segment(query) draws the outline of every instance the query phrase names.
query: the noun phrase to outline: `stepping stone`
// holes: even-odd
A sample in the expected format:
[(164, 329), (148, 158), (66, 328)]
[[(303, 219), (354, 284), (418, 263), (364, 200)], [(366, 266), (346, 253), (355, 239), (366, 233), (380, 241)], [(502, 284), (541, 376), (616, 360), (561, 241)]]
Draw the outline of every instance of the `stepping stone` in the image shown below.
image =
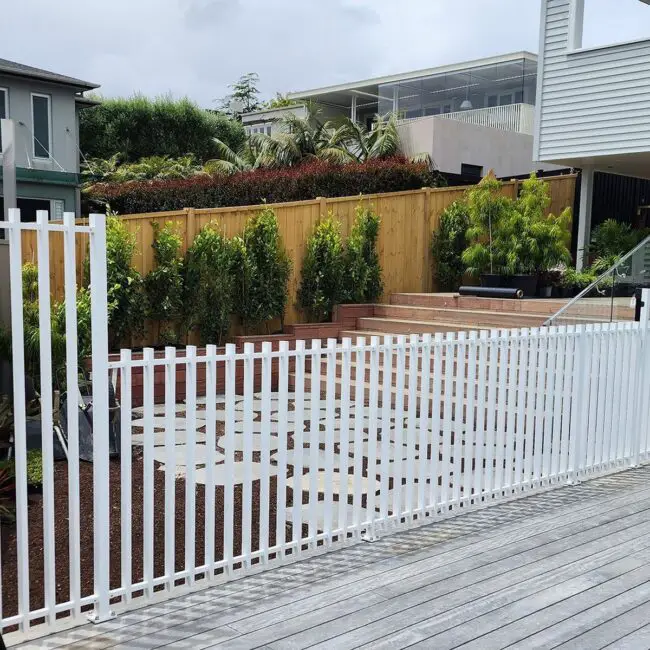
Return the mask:
[[(224, 463), (213, 466), (212, 470), (213, 472), (215, 485), (220, 486), (225, 485), (226, 475), (226, 467)], [(244, 462), (235, 462), (233, 466), (234, 468), (234, 484), (237, 485), (244, 483)], [(207, 481), (205, 468), (198, 468), (195, 473), (195, 479), (198, 484), (205, 484)], [(261, 476), (261, 463), (251, 463), (253, 481), (259, 480)], [(269, 477), (277, 476), (277, 467), (269, 465), (268, 470)], [(186, 468), (179, 467), (181, 471)]]
[[(158, 431), (153, 433), (154, 447), (165, 446), (165, 432)], [(176, 445), (185, 444), (187, 440), (187, 432), (183, 431), (176, 431), (174, 436)], [(135, 446), (144, 446), (144, 440), (145, 434), (132, 434), (132, 444)], [(206, 438), (205, 433), (200, 432), (196, 432), (196, 443), (205, 443)]]
[[(347, 480), (348, 490), (348, 494), (352, 494), (354, 489), (354, 476), (350, 474), (343, 476), (338, 472), (333, 472), (332, 481), (328, 480), (327, 473), (323, 471), (319, 471), (316, 475), (316, 483), (318, 492), (324, 494), (327, 486), (335, 494), (339, 494), (341, 490), (342, 482)], [(308, 492), (310, 488), (310, 478), (309, 474), (305, 474), (298, 477), (291, 477), (287, 479), (287, 485), (293, 489), (300, 489)], [(361, 486), (363, 494), (374, 488), (376, 492), (380, 487), (379, 481), (361, 477)]]
[[(370, 446), (368, 440), (362, 444), (362, 455), (366, 458), (370, 458)], [(389, 459), (394, 460), (398, 451), (397, 446), (392, 442), (389, 446)], [(378, 439), (376, 447), (376, 458), (378, 462), (381, 459), (382, 451), (382, 442)], [(401, 454), (403, 460), (406, 460), (408, 451), (406, 446), (403, 445)], [(348, 449), (349, 455), (354, 456), (354, 442), (350, 442)]]
[[(317, 456), (317, 464), (319, 469), (324, 469), (327, 462), (327, 456), (325, 451), (319, 449)], [(287, 466), (295, 467), (297, 456), (296, 450), (287, 450), (286, 454), (287, 462)], [(302, 461), (302, 468), (309, 468), (311, 463), (310, 451), (308, 447), (303, 450)], [(340, 461), (340, 457), (338, 454), (334, 454), (333, 458), (334, 466), (334, 470), (337, 471)], [(279, 455), (277, 452), (271, 455), (271, 462), (277, 465), (279, 461)]]
[[(261, 413), (264, 403), (262, 399), (256, 399), (258, 398), (252, 400), (252, 411)], [(271, 399), (269, 400), (270, 404), (270, 410), (271, 412), (279, 410), (279, 401)], [(242, 400), (235, 404), (235, 410), (240, 411), (244, 411), (245, 409), (246, 402)]]
[[(261, 452), (262, 446), (263, 434), (256, 434), (249, 434), (252, 438), (251, 444), (253, 452)], [(234, 451), (243, 453), (244, 449), (245, 434), (235, 434), (234, 439)], [(279, 442), (277, 437), (268, 436), (269, 440), (269, 449), (273, 451), (277, 450), (279, 446)], [(221, 437), (218, 442), (218, 444), (221, 449), (225, 449), (225, 445), (226, 441), (225, 437)]]
[[(173, 422), (173, 425), (176, 431), (183, 431), (187, 430), (187, 422), (185, 418), (176, 417)], [(166, 418), (158, 416), (159, 417), (152, 417), (154, 429), (164, 430), (166, 427)], [(137, 427), (145, 427), (145, 422), (144, 418), (139, 418), (132, 421), (132, 426)], [(197, 430), (205, 425), (206, 423), (204, 419), (197, 417), (195, 418)]]
[[(153, 412), (154, 416), (164, 416), (166, 412), (166, 404), (153, 404)], [(134, 417), (141, 418), (144, 416), (144, 406), (140, 406), (132, 409), (132, 413)], [(174, 411), (176, 414), (180, 412), (185, 412), (186, 408), (186, 404), (174, 404)]]
[[(295, 422), (297, 413), (296, 411), (287, 411), (287, 422)], [(311, 410), (305, 407), (303, 416), (305, 421), (311, 421)], [(280, 417), (279, 412), (275, 412), (270, 415), (271, 420), (278, 421)], [(317, 415), (317, 421), (326, 416), (326, 411), (320, 410)]]
[[(175, 450), (175, 466), (187, 466), (187, 445), (176, 445)], [(207, 460), (207, 448), (205, 444), (197, 444), (195, 447), (195, 465), (205, 465)], [(159, 462), (166, 464), (167, 460), (166, 451), (164, 447), (157, 447), (154, 452), (154, 459)], [(214, 456), (215, 462), (223, 461), (224, 455), (215, 449)]]
[[(301, 508), (301, 524), (308, 524), (312, 510), (316, 511), (317, 528), (321, 531), (325, 528), (325, 501), (319, 501), (312, 504), (303, 504)], [(332, 530), (337, 529), (339, 520), (339, 510), (340, 504), (334, 501), (331, 505), (331, 511), (332, 515), (331, 522)], [(347, 525), (352, 526), (354, 522), (354, 508), (351, 504), (346, 504), (345, 516)], [(361, 508), (359, 512), (360, 519), (359, 520), (362, 524), (369, 519), (368, 510)], [(287, 522), (293, 523), (293, 508), (289, 507), (285, 511), (285, 517)]]
[[(264, 426), (261, 420), (253, 420), (252, 425), (251, 432), (256, 433), (268, 432), (274, 434), (280, 431), (279, 421), (270, 421), (267, 426)], [(242, 433), (245, 431), (249, 430), (246, 426), (243, 420), (236, 420), (234, 428), (235, 432)], [(288, 434), (298, 430), (298, 423), (287, 421), (285, 429)], [(303, 431), (305, 428), (303, 424)]]
[[(323, 430), (319, 430), (317, 433), (317, 438), (320, 444), (325, 444), (327, 440), (327, 431)], [(341, 440), (341, 430), (334, 428), (332, 437), (335, 444), (340, 444)], [(308, 443), (311, 439), (311, 431), (307, 430), (303, 434), (303, 442)], [(349, 431), (349, 440), (354, 440), (354, 430)], [(362, 431), (361, 435), (362, 435), (363, 440), (367, 440), (367, 435)]]

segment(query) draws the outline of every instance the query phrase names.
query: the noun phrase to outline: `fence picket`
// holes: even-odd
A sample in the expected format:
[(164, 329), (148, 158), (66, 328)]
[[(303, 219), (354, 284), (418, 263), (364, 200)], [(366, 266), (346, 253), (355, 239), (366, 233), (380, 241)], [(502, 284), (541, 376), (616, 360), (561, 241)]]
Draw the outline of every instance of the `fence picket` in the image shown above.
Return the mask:
[(143, 429), (144, 433), (143, 456), (143, 531), (142, 535), (143, 551), (143, 575), (146, 594), (148, 598), (153, 597), (154, 563), (154, 465), (154, 432), (153, 415), (154, 399), (154, 350), (146, 347), (143, 351)]
[(289, 363), (289, 341), (281, 341), (279, 345), (278, 372), (278, 392), (279, 396), (278, 411), (278, 451), (276, 456), (278, 469), (277, 488), (276, 531), (276, 545), (279, 549), (279, 557), (284, 558), (286, 551), (286, 522), (287, 506), (286, 502), (287, 482), (287, 451), (288, 393)]
[(464, 432), (464, 453), (463, 457), (464, 471), (463, 493), (464, 507), (469, 507), (471, 500), (473, 488), (473, 475), (478, 470), (474, 468), (477, 419), (475, 404), (477, 394), (477, 354), (478, 334), (475, 330), (469, 333), (469, 341), (467, 347), (467, 393), (466, 412)]
[[(79, 369), (77, 312), (76, 245), (75, 214), (67, 211), (64, 215), (64, 290), (66, 329), (66, 390), (68, 461), (69, 549), (69, 578), (70, 588), (69, 597), (73, 605), (72, 615), (75, 619), (80, 616), (81, 580), (80, 555), (77, 551), (80, 547), (80, 497), (79, 474)], [(131, 467), (129, 454), (128, 473), (130, 487), (130, 475)], [(129, 560), (128, 585), (131, 585)], [(131, 417), (129, 404), (128, 420), (130, 424)], [(130, 446), (130, 427), (128, 437)]]
[(234, 498), (234, 466), (235, 414), (235, 398), (237, 366), (236, 353), (236, 346), (228, 343), (225, 348), (225, 424), (224, 439), (222, 445), (224, 452), (224, 540), (223, 549), (226, 576), (231, 578), (233, 571), (234, 549), (233, 528), (240, 522), (235, 522)]
[[(243, 559), (243, 568), (250, 568), (252, 564), (251, 560), (252, 546), (252, 485), (253, 423), (254, 417), (253, 404), (255, 362), (254, 352), (255, 354), (254, 344), (245, 342), (244, 349), (244, 417), (243, 448), (243, 467), (242, 504), (242, 539), (241, 552)], [(233, 436), (233, 451), (234, 449), (234, 434)]]
[(326, 394), (326, 424), (325, 447), (325, 465), (324, 516), (323, 529), (327, 546), (332, 544), (333, 495), (334, 464), (334, 450), (335, 396), (337, 355), (336, 353), (337, 343), (336, 339), (329, 339), (327, 343)]
[[(131, 365), (132, 355), (130, 349), (122, 349), (120, 355), (122, 367), (120, 374), (120, 423), (121, 431), (120, 448), (121, 452), (120, 463), (120, 514), (121, 528), (120, 535), (121, 565), (121, 586), (124, 590), (123, 602), (127, 605), (131, 601), (132, 588), (132, 424)], [(78, 424), (78, 413), (75, 418)], [(170, 580), (169, 587), (173, 584)]]
[[(427, 476), (428, 452), (432, 437), (429, 431), (429, 416), (430, 408), (429, 401), (432, 339), (431, 334), (424, 334), (422, 338), (421, 355), (421, 374), (419, 408), (418, 437), (419, 454), (418, 471), (418, 494), (417, 511), (419, 519), (423, 519), (427, 514), (427, 506), (426, 487), (427, 483), (433, 482), (433, 476)], [(431, 453), (433, 453), (433, 447), (431, 443)]]
[[(415, 490), (416, 449), (417, 441), (416, 433), (417, 419), (417, 392), (419, 351), (418, 347), (419, 337), (416, 333), (409, 336), (408, 355), (409, 364), (408, 381), (408, 394), (406, 450), (398, 448), (399, 454), (394, 462), (404, 465), (403, 459), (406, 455), (406, 499), (405, 508), (409, 522), (413, 523), (413, 498)], [(375, 409), (372, 403), (370, 409)], [(421, 448), (418, 453), (424, 453)]]
[(271, 342), (263, 342), (262, 347), (262, 389), (261, 398), (262, 402), (261, 417), (260, 455), (259, 520), (259, 546), (261, 553), (261, 563), (264, 565), (268, 564), (269, 534), (270, 479), (270, 442), (271, 432), (270, 428), (271, 406), (272, 361), (271, 357), (272, 347)]
[(494, 489), (494, 472), (496, 437), (496, 424), (497, 394), (499, 361), (498, 357), (499, 349), (499, 330), (490, 330), (489, 345), (488, 389), (486, 423), (485, 450), (485, 477), (484, 490), (486, 499), (491, 499)]
[[(196, 506), (196, 409), (197, 389), (196, 385), (197, 375), (197, 350), (195, 346), (187, 346), (186, 351), (186, 462), (185, 505), (185, 568), (187, 582), (189, 586), (193, 585), (195, 578), (195, 572)], [(213, 468), (206, 468), (206, 473)]]
[(404, 430), (404, 396), (406, 356), (406, 338), (401, 334), (396, 340), (397, 371), (396, 376), (396, 403), (394, 419), (395, 425), (394, 431), (393, 452), (394, 473), (393, 478), (393, 505), (394, 525), (398, 525), (401, 521), (403, 500), (402, 471), (402, 453)]
[(487, 378), (486, 379), (487, 363), (488, 341), (488, 332), (484, 330), (479, 333), (480, 340), (479, 359), (479, 369), (477, 385), (477, 417), (475, 479), (474, 496), (475, 494), (475, 503), (480, 503), (483, 497), (485, 468), (484, 470), (485, 452), (486, 410)]
[(466, 385), (465, 380), (466, 358), (467, 349), (466, 340), (466, 333), (462, 331), (458, 333), (458, 343), (456, 349), (456, 367), (453, 436), (453, 469), (452, 502), (456, 508), (460, 504), (461, 492), (462, 453), (465, 436), (464, 429), (464, 422), (466, 421), (464, 416), (465, 396)]
[(355, 537), (359, 539), (361, 535), (361, 529), (362, 519), (361, 515), (362, 497), (362, 462), (364, 410), (365, 400), (365, 349), (366, 345), (364, 337), (358, 337), (356, 343), (355, 366), (355, 392), (353, 460), (353, 524)]
[(341, 478), (341, 486), (339, 495), (338, 528), (342, 533), (339, 539), (345, 541), (350, 523), (348, 519), (348, 483), (347, 478), (349, 474), (350, 422), (350, 388), (352, 355), (350, 338), (342, 339), (340, 388), (341, 392), (340, 424), (341, 432), (339, 448), (340, 452), (339, 459), (339, 474)]
[(494, 481), (496, 490), (503, 487), (503, 483), (506, 439), (505, 430), (507, 407), (507, 385), (509, 361), (509, 334), (507, 330), (501, 330), (500, 335), (500, 340), (497, 351), (499, 362), (497, 377), (498, 388), (497, 389), (497, 407), (495, 437), (496, 446), (495, 453), (495, 460)]
[(205, 500), (204, 549), (205, 564), (207, 568), (206, 577), (210, 580), (214, 578), (215, 549), (215, 493), (216, 437), (216, 403), (218, 366), (217, 361), (217, 346), (208, 344), (205, 351), (206, 363), (206, 387), (205, 391), (206, 401), (205, 409), (206, 421), (205, 429), (206, 441), (205, 488), (204, 496)]
[(293, 469), (292, 514), (292, 542), (294, 546), (292, 553), (297, 554), (301, 551), (302, 527), (302, 499), (303, 491), (302, 487), (304, 446), (304, 423), (305, 419), (304, 406), (305, 374), (305, 341), (298, 340), (295, 346), (296, 355), (295, 360), (295, 403), (294, 407), (296, 412), (295, 421), (297, 425), (294, 435), (294, 449), (295, 459)]
[(387, 520), (389, 507), (388, 499), (389, 483), (389, 474), (386, 470), (390, 462), (390, 432), (393, 425), (391, 424), (392, 408), (393, 354), (393, 339), (392, 335), (385, 335), (383, 343), (383, 356), (382, 401), (381, 459), (380, 464), (381, 469), (380, 480), (380, 493), (379, 520)]
[(176, 495), (176, 347), (166, 347), (165, 352), (165, 466), (165, 524), (165, 565), (166, 587), (169, 592), (174, 588), (175, 563), (175, 548), (176, 540), (175, 536), (176, 518), (175, 505)]
[(534, 416), (533, 455), (534, 459), (533, 466), (533, 483), (541, 483), (542, 472), (543, 442), (545, 403), (547, 387), (546, 365), (548, 341), (547, 332), (547, 328), (542, 328), (537, 332), (538, 340), (537, 371), (536, 376), (536, 392), (534, 406)]
[(311, 549), (315, 549), (317, 545), (316, 539), (318, 532), (318, 512), (319, 492), (318, 482), (319, 462), (319, 447), (321, 438), (320, 423), (321, 362), (321, 342), (319, 338), (312, 341), (310, 359), (311, 363), (310, 372), (310, 421), (309, 444), (309, 466), (308, 470), (309, 478), (309, 506), (308, 529), (309, 545)]
[(42, 480), (43, 496), (42, 500), (43, 522), (43, 569), (44, 605), (47, 612), (46, 618), (48, 626), (55, 623), (56, 585), (54, 522), (54, 470), (52, 348), (51, 322), (49, 234), (48, 221), (48, 211), (37, 211), (38, 239), (38, 285), (40, 378), (41, 382), (40, 399), (41, 412)]

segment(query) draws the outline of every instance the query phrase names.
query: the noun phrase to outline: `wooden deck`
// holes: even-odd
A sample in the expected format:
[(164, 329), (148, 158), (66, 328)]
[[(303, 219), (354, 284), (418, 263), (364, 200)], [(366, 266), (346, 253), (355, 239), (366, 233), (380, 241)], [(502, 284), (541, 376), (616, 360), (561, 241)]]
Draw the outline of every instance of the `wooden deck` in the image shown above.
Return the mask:
[(156, 648), (163, 647), (197, 650), (201, 648), (411, 648), (590, 648), (650, 648), (650, 466), (504, 503), (368, 543), (347, 548), (122, 615), (106, 624), (84, 626), (18, 647), (25, 648), (67, 648), (79, 650)]

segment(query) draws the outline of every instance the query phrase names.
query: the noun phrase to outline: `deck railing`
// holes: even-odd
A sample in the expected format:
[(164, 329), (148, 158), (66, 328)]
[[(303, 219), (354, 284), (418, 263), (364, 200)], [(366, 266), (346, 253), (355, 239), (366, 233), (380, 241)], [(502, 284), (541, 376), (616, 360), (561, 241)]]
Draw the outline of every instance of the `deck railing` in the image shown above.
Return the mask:
[(432, 116), (399, 120), (399, 124), (406, 124), (417, 120), (441, 118), (454, 120), (502, 130), (532, 135), (534, 131), (535, 106), (522, 103), (509, 105), (460, 111)]

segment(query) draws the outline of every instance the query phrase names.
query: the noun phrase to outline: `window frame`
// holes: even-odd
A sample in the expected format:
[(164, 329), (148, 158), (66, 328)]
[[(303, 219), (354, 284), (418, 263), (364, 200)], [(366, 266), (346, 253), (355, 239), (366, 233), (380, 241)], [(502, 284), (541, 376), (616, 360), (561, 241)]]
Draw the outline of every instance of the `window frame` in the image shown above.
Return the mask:
[[(8, 87), (4, 87), (0, 86), (0, 92), (4, 92), (4, 118), (7, 119), (9, 118), (9, 91)], [(0, 136), (0, 159), (2, 156), (2, 150), (1, 133)], [(2, 102), (0, 102), (0, 105), (2, 105)], [(0, 118), (1, 120), (1, 115)]]
[[(42, 93), (30, 92), (31, 114), (32, 138), (32, 154), (34, 159), (41, 160), (52, 160), (52, 99), (51, 95)], [(48, 141), (47, 145), (48, 149), (48, 156), (41, 156), (36, 154), (36, 140), (34, 114), (34, 97), (43, 98), (47, 99), (48, 121)]]

